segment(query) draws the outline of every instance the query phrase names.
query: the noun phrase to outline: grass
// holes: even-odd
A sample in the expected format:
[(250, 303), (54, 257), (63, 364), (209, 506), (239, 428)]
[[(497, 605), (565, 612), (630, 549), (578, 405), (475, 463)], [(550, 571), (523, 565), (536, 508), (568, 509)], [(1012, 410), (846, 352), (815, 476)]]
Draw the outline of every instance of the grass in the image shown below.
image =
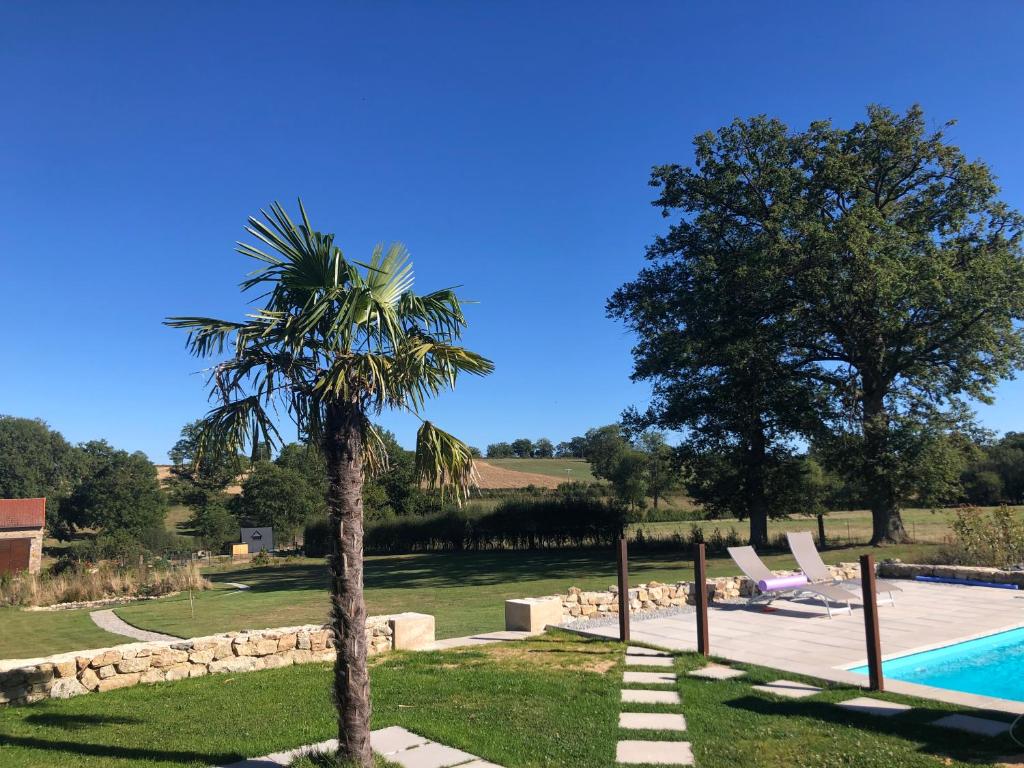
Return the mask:
[[(615, 582), (615, 559), (610, 551), (535, 551), (531, 552), (492, 552), (436, 553), (367, 557), (365, 583), (368, 612), (372, 615), (414, 610), (435, 615), (439, 639), (504, 628), (503, 604), (505, 599), (565, 592), (570, 586), (603, 590)], [(187, 595), (119, 607), (115, 610), (125, 621), (142, 628), (185, 637), (235, 630), (321, 622), (327, 617), (326, 566), (322, 560), (304, 559), (269, 567), (235, 567), (208, 574), (213, 582), (235, 581), (251, 585), (246, 592), (235, 592), (224, 587), (195, 595), (195, 619), (191, 615)], [(693, 578), (689, 551), (636, 554), (630, 558), (631, 583), (653, 580), (672, 582)], [(927, 544), (885, 548), (884, 555), (912, 561), (935, 549)], [(860, 546), (824, 552), (827, 562), (851, 561), (868, 548)], [(709, 572), (712, 576), (736, 574), (738, 570), (729, 558), (709, 558)], [(770, 555), (764, 559), (774, 568), (793, 568), (796, 563), (787, 555)]]
[(106, 632), (95, 625), (89, 617), (87, 610), (47, 611), (26, 611), (16, 608), (0, 608), (0, 659), (35, 657), (90, 648), (100, 648), (125, 642), (126, 638)]
[[(372, 661), (373, 728), (399, 725), (432, 740), (461, 749), (509, 768), (612, 768), (618, 738), (644, 738), (645, 732), (622, 732), (617, 728), (623, 647), (610, 641), (586, 640), (557, 631), (528, 641), (439, 652), (387, 654)], [(334, 735), (334, 714), (329, 703), (329, 665), (312, 664), (234, 676), (212, 676), (0, 710), (0, 765), (10, 768), (69, 766), (76, 768), (219, 765), (324, 740)], [(842, 685), (801, 701), (778, 700), (751, 690), (750, 684), (778, 678), (778, 672), (748, 666), (748, 679), (706, 682), (680, 674), (678, 683), (689, 731), (675, 736), (691, 742), (701, 768), (791, 768), (875, 768), (994, 767), (996, 756), (1014, 751), (1009, 738), (981, 739), (930, 727), (926, 722), (956, 707), (884, 694), (879, 697), (909, 703), (919, 709), (891, 720), (853, 715), (834, 708), (833, 703), (860, 693)], [(679, 674), (705, 663), (688, 653), (676, 659)], [(631, 711), (667, 711), (663, 708), (630, 705)]]
[(559, 478), (564, 480), (592, 482), (596, 480), (587, 461), (581, 459), (563, 458), (536, 459), (516, 458), (487, 458), (482, 460), (489, 464), (509, 470), (546, 475)]
[[(901, 513), (905, 527), (913, 540), (922, 543), (945, 543), (950, 540), (952, 523), (956, 515), (957, 509), (903, 509)], [(826, 536), (829, 540), (840, 542), (862, 542), (870, 539), (872, 531), (870, 513), (864, 509), (859, 511), (831, 512), (825, 516)], [(688, 534), (693, 525), (698, 525), (708, 536), (716, 527), (724, 534), (734, 527), (745, 541), (750, 527), (747, 522), (734, 519), (721, 520), (639, 523), (632, 526), (634, 530), (643, 529), (645, 536), (653, 538), (665, 538), (675, 533)], [(769, 524), (769, 532), (772, 537), (788, 531), (817, 530), (816, 518), (810, 517), (794, 517), (787, 519), (772, 520)], [(1024, 508), (1017, 510), (1018, 516), (1024, 521)]]

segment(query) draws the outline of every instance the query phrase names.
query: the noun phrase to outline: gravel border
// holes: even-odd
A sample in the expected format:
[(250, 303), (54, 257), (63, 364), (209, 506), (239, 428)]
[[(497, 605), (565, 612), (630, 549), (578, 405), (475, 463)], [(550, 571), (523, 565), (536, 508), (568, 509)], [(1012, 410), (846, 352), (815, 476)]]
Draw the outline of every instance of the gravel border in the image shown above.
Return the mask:
[[(695, 613), (695, 607), (687, 605), (660, 609), (636, 612), (630, 615), (631, 621), (642, 621), (668, 617), (676, 615)], [(571, 630), (585, 630), (590, 628), (614, 625), (618, 625), (618, 613), (611, 613), (596, 619), (578, 619), (558, 625), (561, 628)]]

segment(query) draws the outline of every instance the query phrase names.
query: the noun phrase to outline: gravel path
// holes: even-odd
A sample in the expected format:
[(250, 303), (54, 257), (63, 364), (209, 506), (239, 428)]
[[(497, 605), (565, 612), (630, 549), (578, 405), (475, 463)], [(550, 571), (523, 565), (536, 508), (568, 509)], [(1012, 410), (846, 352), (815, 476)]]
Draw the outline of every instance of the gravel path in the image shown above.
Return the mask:
[(89, 616), (96, 625), (107, 632), (124, 636), (139, 641), (176, 641), (182, 639), (174, 636), (139, 629), (125, 622), (117, 616), (112, 609), (91, 612)]

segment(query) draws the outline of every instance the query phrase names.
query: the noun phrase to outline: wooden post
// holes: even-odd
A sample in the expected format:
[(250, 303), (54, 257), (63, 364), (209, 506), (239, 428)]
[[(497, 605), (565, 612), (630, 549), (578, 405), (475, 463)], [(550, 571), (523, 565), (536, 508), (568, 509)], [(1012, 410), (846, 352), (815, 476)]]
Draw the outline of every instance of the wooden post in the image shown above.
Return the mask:
[(706, 581), (706, 556), (704, 543), (695, 544), (694, 557), (695, 589), (695, 602), (697, 614), (697, 630), (698, 652), (705, 656), (710, 655), (709, 630), (708, 625), (708, 601)]
[(620, 641), (627, 644), (630, 640), (630, 612), (627, 541), (625, 534), (619, 538), (617, 549), (618, 591)]
[(824, 519), (824, 514), (817, 514), (818, 536), (819, 540), (818, 545), (819, 549), (824, 549), (826, 546), (826, 539)]
[(874, 560), (871, 554), (860, 555), (860, 562), (867, 648), (869, 673), (870, 691), (884, 691), (884, 681), (882, 669), (882, 658), (879, 625)]

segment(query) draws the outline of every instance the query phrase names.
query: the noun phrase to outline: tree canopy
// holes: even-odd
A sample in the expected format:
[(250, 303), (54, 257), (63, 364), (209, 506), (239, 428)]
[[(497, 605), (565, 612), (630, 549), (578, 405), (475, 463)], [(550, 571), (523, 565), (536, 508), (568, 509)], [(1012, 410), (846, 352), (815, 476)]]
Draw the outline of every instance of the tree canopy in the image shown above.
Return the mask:
[(765, 116), (744, 120), (696, 138), (694, 166), (657, 166), (650, 182), (662, 192), (654, 204), (680, 218), (647, 251), (652, 264), (610, 299), (609, 313), (626, 321), (637, 335), (634, 377), (653, 381), (656, 394), (646, 422), (686, 430), (693, 444), (736, 448), (735, 456), (747, 463), (747, 483), (764, 475), (794, 436), (832, 436), (837, 444), (824, 453), (850, 476), (861, 476), (873, 515), (874, 543), (904, 539), (898, 503), (911, 467), (939, 434), (963, 425), (968, 399), (987, 401), (995, 383), (1024, 362), (1023, 334), (1013, 323), (1024, 315), (1024, 266), (1020, 246), (1023, 219), (1001, 201), (991, 171), (946, 141), (943, 130), (929, 131), (919, 107), (902, 114), (871, 106), (866, 119), (845, 130), (823, 120), (798, 133)]

